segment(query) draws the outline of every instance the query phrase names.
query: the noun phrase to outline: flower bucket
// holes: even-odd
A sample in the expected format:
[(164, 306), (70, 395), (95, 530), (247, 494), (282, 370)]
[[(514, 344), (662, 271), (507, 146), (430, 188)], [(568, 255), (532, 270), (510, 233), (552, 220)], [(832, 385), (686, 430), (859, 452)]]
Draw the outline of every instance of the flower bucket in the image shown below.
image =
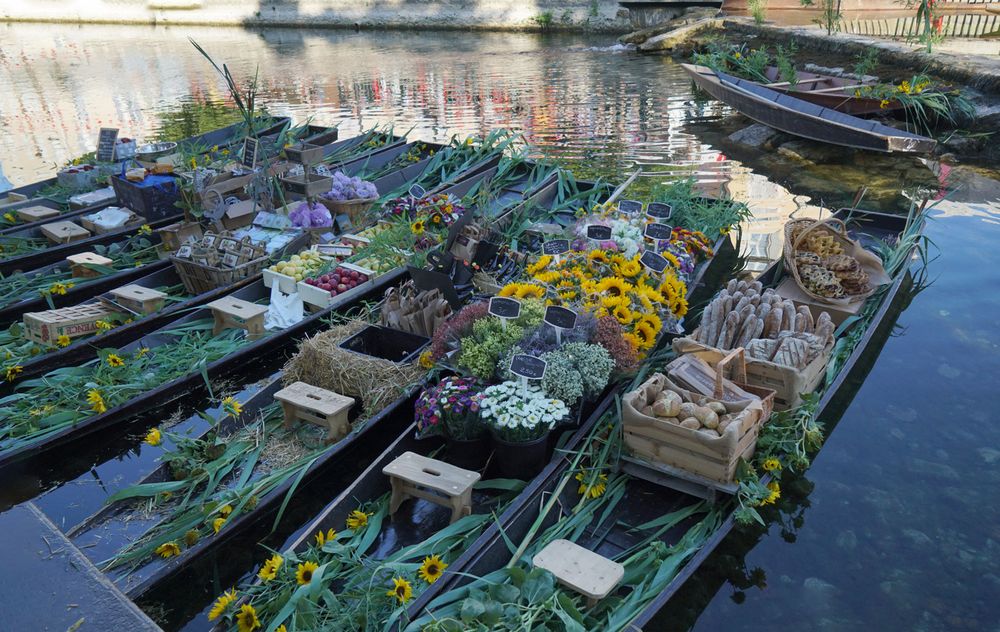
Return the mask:
[(446, 439), (447, 447), (443, 460), (460, 468), (473, 471), (479, 471), (483, 469), (490, 454), (490, 439), (488, 435), (475, 439)]
[(378, 196), (366, 199), (359, 199), (339, 201), (330, 200), (320, 196), (316, 199), (328, 209), (335, 220), (338, 215), (347, 214), (353, 226), (363, 226), (367, 225), (366, 216), (367, 212), (378, 199)]
[(537, 439), (525, 442), (510, 442), (499, 437), (494, 433), (492, 437), (494, 448), (493, 469), (499, 477), (527, 480), (532, 478), (542, 471), (548, 462), (548, 433)]

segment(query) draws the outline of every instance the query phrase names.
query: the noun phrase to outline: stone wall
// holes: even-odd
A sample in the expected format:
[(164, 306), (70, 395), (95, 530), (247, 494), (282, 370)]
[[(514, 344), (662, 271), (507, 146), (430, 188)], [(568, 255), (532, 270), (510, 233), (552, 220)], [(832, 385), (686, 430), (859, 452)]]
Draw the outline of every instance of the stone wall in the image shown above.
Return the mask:
[(626, 9), (620, 9), (616, 0), (248, 0), (3, 0), (0, 4), (0, 21), (69, 22), (139, 24), (326, 27), (367, 28), (534, 30), (584, 30), (610, 32), (625, 32), (631, 30)]

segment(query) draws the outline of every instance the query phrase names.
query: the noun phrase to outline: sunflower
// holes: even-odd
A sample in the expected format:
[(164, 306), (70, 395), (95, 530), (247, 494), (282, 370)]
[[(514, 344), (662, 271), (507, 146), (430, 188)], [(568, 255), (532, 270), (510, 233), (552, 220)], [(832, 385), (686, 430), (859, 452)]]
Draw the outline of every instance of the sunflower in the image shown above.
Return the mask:
[(672, 253), (665, 250), (660, 253), (675, 269), (680, 269), (680, 262), (678, 258)]
[(102, 333), (108, 331), (114, 327), (110, 322), (103, 320), (99, 320), (94, 323), (97, 330)]
[(616, 295), (614, 296), (601, 296), (599, 300), (601, 306), (607, 310), (612, 310), (620, 306), (628, 307), (631, 303), (625, 295)]
[(359, 509), (357, 510), (353, 510), (346, 520), (347, 527), (353, 530), (357, 530), (366, 526), (367, 526), (369, 516), (370, 515)]
[(547, 291), (543, 287), (538, 285), (525, 283), (520, 285), (515, 295), (517, 299), (536, 298), (540, 299), (545, 297)]
[(23, 371), (23, 367), (19, 365), (13, 365), (7, 367), (5, 373), (5, 377), (8, 382), (14, 381)]
[(399, 577), (393, 578), (393, 588), (386, 592), (387, 596), (393, 597), (398, 600), (401, 604), (405, 603), (411, 599), (412, 595), (412, 588), (410, 583), (406, 579)]
[(630, 283), (619, 277), (607, 277), (597, 283), (595, 289), (597, 293), (604, 294), (608, 294), (614, 296), (623, 296), (629, 292), (633, 287)]
[(605, 264), (609, 263), (609, 258), (607, 253), (605, 250), (597, 249), (590, 251), (587, 255), (588, 261), (593, 264), (594, 263), (601, 263)]
[(558, 293), (559, 298), (564, 301), (569, 302), (573, 300), (577, 297), (577, 292), (574, 290), (565, 290), (567, 291), (562, 291)]
[(315, 538), (317, 546), (321, 547), (327, 542), (333, 542), (336, 538), (337, 534), (334, 529), (330, 528), (326, 532), (320, 531), (316, 533)]
[(414, 235), (422, 235), (425, 231), (425, 225), (423, 220), (417, 220), (410, 225), (411, 231)]
[(417, 574), (429, 584), (435, 583), (442, 575), (444, 570), (448, 565), (441, 560), (439, 556), (435, 554), (425, 558)]
[(237, 600), (237, 595), (234, 589), (230, 589), (218, 597), (208, 615), (208, 620), (212, 621), (220, 617), (231, 604)]
[(227, 518), (232, 513), (233, 509), (232, 505), (226, 504), (219, 509), (219, 513), (222, 517)]
[(554, 271), (548, 271), (540, 272), (534, 275), (534, 279), (540, 283), (551, 284), (559, 280), (562, 276), (560, 272), (552, 270)]
[(578, 494), (594, 499), (598, 498), (604, 494), (606, 490), (607, 474), (600, 474), (595, 481), (586, 482), (584, 473), (580, 472), (575, 475), (575, 479), (580, 482), (578, 489)]
[(144, 439), (145, 443), (151, 446), (158, 446), (162, 441), (162, 436), (161, 431), (157, 428), (153, 428), (149, 430)]
[(318, 569), (318, 564), (308, 561), (297, 565), (296, 580), (299, 585), (305, 585), (310, 583), (313, 577), (313, 573)]
[(641, 342), (638, 337), (634, 334), (630, 332), (626, 332), (622, 334), (623, 339), (630, 344), (630, 345), (635, 351), (639, 350), (641, 346)]
[(277, 574), (283, 563), (283, 558), (279, 554), (275, 553), (262, 566), (258, 573), (259, 578), (264, 581), (269, 581), (274, 580), (277, 576)]
[[(87, 402), (90, 404), (93, 411), (99, 414), (106, 412), (107, 408), (104, 400), (99, 390), (95, 389), (90, 389), (87, 394)], [(10, 380), (9, 373), (9, 368), (8, 371), (8, 380)]]
[(212, 522), (213, 533), (218, 534), (224, 524), (226, 519), (222, 517), (217, 517)]
[(764, 470), (770, 472), (781, 469), (781, 465), (779, 460), (775, 458), (768, 458), (763, 462), (762, 466)]
[(622, 325), (630, 324), (634, 319), (634, 315), (630, 308), (626, 305), (622, 304), (617, 306), (609, 312)]
[(661, 330), (663, 325), (662, 321), (658, 315), (654, 313), (648, 313), (642, 315), (638, 320), (637, 325), (647, 324), (652, 328), (654, 335), (658, 334)]
[(242, 406), (235, 398), (230, 396), (223, 399), (221, 403), (222, 407), (230, 416), (237, 417), (242, 413)]
[(629, 278), (639, 275), (642, 271), (642, 266), (637, 259), (631, 259), (620, 263), (617, 267), (617, 271), (621, 276)]
[(552, 256), (548, 255), (543, 255), (535, 262), (525, 267), (525, 271), (528, 275), (533, 276), (542, 271), (552, 262)]
[(767, 487), (770, 493), (768, 497), (763, 500), (761, 504), (766, 505), (774, 504), (781, 496), (780, 491), (780, 487), (777, 481), (773, 481), (769, 483), (768, 482)]
[(429, 369), (433, 368), (435, 363), (432, 351), (424, 351), (419, 357), (418, 363), (422, 368)]
[(238, 632), (252, 632), (260, 628), (261, 625), (254, 608), (251, 604), (243, 604), (236, 616)]
[(155, 553), (165, 559), (171, 557), (180, 555), (180, 548), (176, 543), (171, 541), (162, 544), (155, 549)]
[(71, 339), (68, 335), (62, 334), (64, 335), (59, 335), (56, 339), (57, 346), (62, 347), (66, 347), (71, 343)]
[(640, 341), (640, 348), (647, 349), (651, 348), (655, 345), (656, 339), (656, 333), (648, 322), (640, 322), (635, 326), (633, 331)]
[(502, 288), (497, 294), (497, 296), (502, 297), (511, 297), (515, 296), (520, 284), (516, 283), (509, 283)]

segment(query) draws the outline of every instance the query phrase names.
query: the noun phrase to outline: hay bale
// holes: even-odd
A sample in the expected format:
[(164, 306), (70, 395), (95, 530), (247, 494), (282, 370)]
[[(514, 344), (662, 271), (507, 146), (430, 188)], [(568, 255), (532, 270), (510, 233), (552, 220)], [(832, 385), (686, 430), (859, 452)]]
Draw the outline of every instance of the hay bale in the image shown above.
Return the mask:
[(405, 393), (409, 386), (419, 380), (424, 372), (416, 362), (403, 365), (341, 349), (338, 345), (345, 339), (363, 329), (369, 323), (362, 321), (351, 321), (344, 324), (334, 326), (323, 332), (302, 342), (299, 351), (284, 367), (283, 383), (287, 385), (299, 381), (355, 398), (362, 406), (361, 419), (367, 419)]

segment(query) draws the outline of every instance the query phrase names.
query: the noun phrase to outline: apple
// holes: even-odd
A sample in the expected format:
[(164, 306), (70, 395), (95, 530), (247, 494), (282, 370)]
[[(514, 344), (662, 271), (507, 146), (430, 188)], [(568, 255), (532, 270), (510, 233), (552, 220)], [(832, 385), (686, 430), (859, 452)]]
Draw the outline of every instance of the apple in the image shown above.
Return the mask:
[(336, 286), (336, 290), (341, 293), (345, 292), (349, 289), (347, 285), (343, 283), (341, 283)]
[(329, 282), (335, 285), (340, 283), (341, 279), (340, 275), (336, 274), (332, 274), (334, 275), (330, 275)]
[(319, 287), (323, 290), (330, 292), (333, 288), (329, 283), (322, 283)]
[(351, 278), (356, 280), (359, 276), (359, 272), (355, 270), (351, 270), (350, 272), (350, 276)]
[(331, 290), (330, 291), (331, 298), (338, 295), (338, 291), (335, 289)]
[(319, 276), (319, 281), (325, 284), (330, 282), (330, 276), (325, 274), (320, 277)]
[(308, 285), (314, 285), (314, 282), (312, 278), (307, 278), (303, 281)]
[(362, 273), (358, 275), (358, 281), (363, 283), (364, 282), (368, 281), (368, 277), (366, 274)]

